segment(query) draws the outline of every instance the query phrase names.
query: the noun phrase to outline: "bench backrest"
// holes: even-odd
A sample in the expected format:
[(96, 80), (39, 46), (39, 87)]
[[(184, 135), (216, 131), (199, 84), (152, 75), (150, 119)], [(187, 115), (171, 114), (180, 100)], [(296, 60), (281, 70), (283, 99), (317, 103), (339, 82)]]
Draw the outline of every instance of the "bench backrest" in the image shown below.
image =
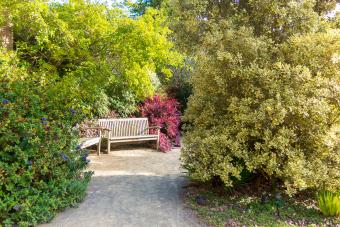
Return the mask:
[(148, 119), (146, 118), (128, 118), (126, 119), (99, 119), (99, 125), (106, 128), (111, 129), (110, 136), (111, 137), (126, 137), (131, 136), (148, 135), (148, 131), (150, 131), (146, 129), (149, 127)]

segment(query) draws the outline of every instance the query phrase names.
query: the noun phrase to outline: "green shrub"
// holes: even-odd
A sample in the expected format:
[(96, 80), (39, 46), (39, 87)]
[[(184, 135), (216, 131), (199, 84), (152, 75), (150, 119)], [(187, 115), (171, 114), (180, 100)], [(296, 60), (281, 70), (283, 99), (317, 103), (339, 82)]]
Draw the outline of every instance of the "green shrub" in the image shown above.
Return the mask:
[(240, 179), (243, 169), (263, 176), (270, 181), (279, 180), (290, 194), (304, 189), (324, 187), (328, 189), (340, 188), (340, 108), (339, 103), (340, 91), (338, 70), (339, 66), (339, 30), (330, 29), (330, 24), (314, 11), (314, 1), (202, 1), (178, 1), (174, 11), (178, 18), (178, 38), (196, 60), (191, 80), (193, 89), (184, 118), (187, 123), (182, 158), (183, 164), (193, 178), (206, 182), (217, 176), (228, 186), (233, 184), (232, 178)]
[(77, 149), (77, 133), (72, 126), (82, 118), (76, 110), (64, 108), (56, 103), (52, 106), (46, 106), (46, 92), (43, 87), (36, 86), (36, 82), (33, 75), (28, 75), (25, 68), (18, 66), (15, 57), (0, 55), (0, 66), (0, 224), (9, 224), (32, 225), (51, 220), (57, 211), (70, 206), (74, 206), (84, 198), (91, 173), (83, 171), (87, 165), (86, 154)]
[(333, 216), (340, 215), (340, 190), (339, 190), (336, 192), (332, 192), (324, 190), (319, 192), (318, 192), (316, 197), (317, 197), (318, 206), (322, 213), (326, 216)]

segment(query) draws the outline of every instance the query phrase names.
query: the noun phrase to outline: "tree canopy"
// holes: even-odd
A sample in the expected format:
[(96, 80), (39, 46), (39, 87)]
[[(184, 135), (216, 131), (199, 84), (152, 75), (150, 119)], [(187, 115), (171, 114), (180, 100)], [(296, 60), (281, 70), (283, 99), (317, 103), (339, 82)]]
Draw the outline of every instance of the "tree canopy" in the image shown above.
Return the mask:
[(129, 7), (132, 14), (136, 16), (143, 15), (146, 11), (149, 8), (160, 9), (161, 7), (163, 2), (166, 2), (163, 0), (136, 0), (138, 1), (125, 0), (125, 5)]
[(49, 92), (52, 102), (63, 102), (67, 106), (77, 106), (85, 111), (103, 115), (110, 107), (122, 112), (131, 109), (134, 104), (153, 94), (156, 88), (157, 80), (167, 80), (170, 75), (170, 67), (181, 64), (181, 55), (173, 49), (173, 43), (168, 40), (171, 31), (167, 28), (165, 18), (160, 11), (150, 10), (142, 16), (136, 19), (131, 19), (120, 10), (116, 8), (110, 8), (101, 4), (93, 4), (86, 1), (70, 1), (70, 3), (54, 3), (49, 5), (41, 1), (29, 1), (10, 4), (11, 14), (11, 21), (13, 25), (14, 39), (14, 47), (19, 57), (30, 69), (42, 85), (49, 86)]

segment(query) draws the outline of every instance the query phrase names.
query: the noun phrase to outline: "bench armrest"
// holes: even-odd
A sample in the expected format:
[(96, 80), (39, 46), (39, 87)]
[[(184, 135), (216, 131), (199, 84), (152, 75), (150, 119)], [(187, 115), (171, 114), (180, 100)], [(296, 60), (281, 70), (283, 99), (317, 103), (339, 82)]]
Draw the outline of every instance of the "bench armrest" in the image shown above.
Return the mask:
[(156, 132), (159, 136), (161, 127), (157, 126), (149, 126), (151, 127), (147, 127), (144, 131), (148, 131), (148, 135), (150, 133), (150, 129), (154, 129), (154, 133), (156, 130)]
[(99, 127), (85, 127), (82, 129), (86, 130), (87, 129), (91, 130), (98, 129), (102, 129)]
[(101, 127), (86, 127), (83, 129), (90, 129), (103, 130), (111, 131), (112, 130), (107, 128)]
[(111, 129), (107, 128), (103, 128), (105, 127), (101, 128), (101, 130), (108, 131), (113, 131)]

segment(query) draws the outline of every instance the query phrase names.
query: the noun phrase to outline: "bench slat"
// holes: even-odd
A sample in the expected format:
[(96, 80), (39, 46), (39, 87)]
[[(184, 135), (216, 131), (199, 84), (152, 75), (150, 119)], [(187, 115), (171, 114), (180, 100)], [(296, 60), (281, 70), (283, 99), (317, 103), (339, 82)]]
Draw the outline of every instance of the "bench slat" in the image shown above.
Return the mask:
[(117, 137), (110, 138), (110, 140), (114, 140), (125, 139), (135, 139), (142, 138), (140, 139), (145, 138), (151, 138), (155, 139), (156, 138), (157, 140), (158, 136), (159, 135), (145, 135), (141, 136), (132, 136), (126, 137), (127, 136)]

